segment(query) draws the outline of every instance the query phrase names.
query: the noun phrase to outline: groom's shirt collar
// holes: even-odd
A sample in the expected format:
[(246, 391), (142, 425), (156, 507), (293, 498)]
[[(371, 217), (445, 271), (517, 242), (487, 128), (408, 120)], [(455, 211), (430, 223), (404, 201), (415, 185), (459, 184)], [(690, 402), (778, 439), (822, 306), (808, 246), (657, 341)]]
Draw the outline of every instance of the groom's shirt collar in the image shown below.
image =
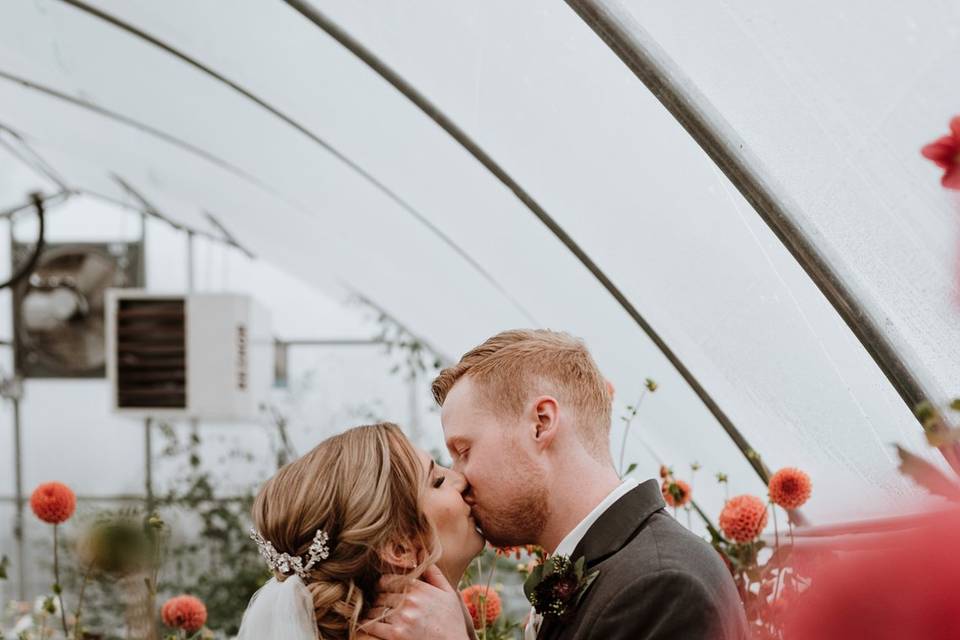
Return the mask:
[(638, 486), (638, 482), (634, 479), (627, 477), (609, 494), (575, 527), (561, 541), (552, 555), (571, 555), (594, 523), (615, 503), (622, 497)]

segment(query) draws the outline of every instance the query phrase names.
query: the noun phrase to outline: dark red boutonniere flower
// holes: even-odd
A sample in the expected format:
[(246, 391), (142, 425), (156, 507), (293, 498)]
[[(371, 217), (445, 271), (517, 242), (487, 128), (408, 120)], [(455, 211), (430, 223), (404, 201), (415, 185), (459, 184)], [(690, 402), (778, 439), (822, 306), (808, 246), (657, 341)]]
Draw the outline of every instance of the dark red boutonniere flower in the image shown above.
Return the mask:
[(939, 167), (945, 171), (941, 183), (946, 188), (960, 191), (960, 115), (953, 117), (950, 123), (950, 133), (923, 147), (921, 151), (923, 156), (932, 161)]
[(598, 569), (586, 575), (584, 557), (572, 562), (568, 556), (556, 555), (548, 558), (533, 569), (524, 584), (524, 593), (536, 612), (546, 617), (562, 617), (568, 613), (579, 603), (586, 591), (599, 574)]

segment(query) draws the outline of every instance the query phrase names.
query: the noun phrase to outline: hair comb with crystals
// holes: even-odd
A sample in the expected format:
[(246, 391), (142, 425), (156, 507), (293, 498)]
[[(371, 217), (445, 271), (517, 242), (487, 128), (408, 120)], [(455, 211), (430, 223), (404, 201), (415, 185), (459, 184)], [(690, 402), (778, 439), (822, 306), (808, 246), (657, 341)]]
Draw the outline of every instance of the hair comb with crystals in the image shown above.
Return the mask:
[(266, 540), (257, 530), (252, 528), (250, 532), (250, 538), (257, 544), (260, 554), (267, 562), (271, 569), (284, 575), (295, 573), (302, 579), (306, 579), (308, 574), (319, 561), (327, 559), (331, 553), (327, 543), (329, 538), (327, 533), (322, 529), (318, 529), (308, 550), (306, 564), (300, 556), (292, 556), (286, 553), (279, 553), (270, 541)]

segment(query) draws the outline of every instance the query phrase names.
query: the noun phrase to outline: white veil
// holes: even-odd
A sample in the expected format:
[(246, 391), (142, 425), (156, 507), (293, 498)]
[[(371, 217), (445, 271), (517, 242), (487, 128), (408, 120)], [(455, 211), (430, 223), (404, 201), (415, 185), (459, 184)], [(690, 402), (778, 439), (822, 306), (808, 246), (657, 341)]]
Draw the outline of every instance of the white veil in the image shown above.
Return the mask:
[(280, 582), (273, 578), (254, 594), (243, 616), (237, 640), (318, 640), (319, 636), (314, 615), (313, 600), (302, 579), (295, 574)]

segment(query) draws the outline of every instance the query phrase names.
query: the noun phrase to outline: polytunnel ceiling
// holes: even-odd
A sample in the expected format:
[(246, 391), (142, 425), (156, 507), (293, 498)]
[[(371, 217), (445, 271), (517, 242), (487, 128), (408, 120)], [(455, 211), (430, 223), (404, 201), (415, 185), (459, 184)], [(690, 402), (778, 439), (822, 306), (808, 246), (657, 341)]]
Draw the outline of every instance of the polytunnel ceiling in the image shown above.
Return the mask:
[[(655, 452), (648, 463), (714, 459), (748, 488), (752, 473), (743, 457), (636, 324), (572, 254), (470, 155), (352, 55), (282, 3), (236, 3), (227, 13), (218, 5), (98, 2), (96, 7), (153, 39), (152, 43), (99, 17), (57, 1), (4, 6), (7, 17), (0, 25), (0, 124), (18, 132), (36, 153), (78, 188), (128, 202), (117, 176), (132, 185), (168, 217), (194, 224), (214, 213), (246, 247), (322, 286), (332, 273), (453, 355), (500, 329), (533, 324), (566, 329), (586, 339), (608, 377), (628, 396), (646, 376), (669, 381), (645, 407), (644, 445)], [(458, 77), (459, 50), (425, 76), (419, 48), (399, 53), (362, 8), (337, 5), (330, 10), (389, 57), (495, 156), (642, 310), (770, 465), (802, 464), (822, 478), (852, 483), (870, 492), (902, 491), (887, 443), (915, 439), (918, 430), (886, 381), (808, 280), (685, 134), (576, 17), (532, 4), (521, 8), (498, 5), (451, 18), (436, 44), (483, 52), (482, 63)], [(478, 42), (494, 24), (505, 25), (495, 43)], [(719, 488), (703, 488), (706, 503), (720, 499)], [(383, 24), (399, 25), (397, 14), (378, 16)], [(548, 50), (555, 60), (530, 54)]]

